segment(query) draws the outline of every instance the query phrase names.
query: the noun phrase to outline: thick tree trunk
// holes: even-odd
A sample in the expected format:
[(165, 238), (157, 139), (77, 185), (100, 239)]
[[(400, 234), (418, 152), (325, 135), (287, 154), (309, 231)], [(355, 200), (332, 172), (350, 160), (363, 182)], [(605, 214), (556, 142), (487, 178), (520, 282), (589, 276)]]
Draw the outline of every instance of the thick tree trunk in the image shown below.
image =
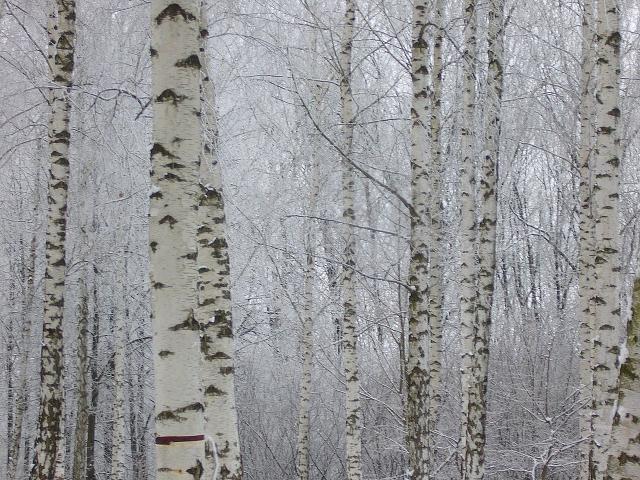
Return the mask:
[[(55, 44), (54, 58), (49, 60), (54, 86), (50, 88), (51, 114), (49, 126), (49, 139), (50, 155), (48, 189), (48, 207), (46, 241), (46, 266), (44, 288), (45, 306), (41, 355), (41, 378), (40, 409), (35, 447), (35, 453), (31, 476), (32, 480), (50, 480), (64, 477), (62, 457), (64, 450), (63, 425), (64, 417), (63, 352), (62, 323), (64, 310), (65, 250), (67, 199), (69, 180), (70, 98), (74, 67), (75, 23), (75, 0), (57, 0), (57, 28), (49, 26), (49, 44)], [(50, 57), (53, 51), (49, 48)]]
[[(354, 204), (355, 184), (355, 172), (350, 162), (343, 160), (342, 179), (342, 196), (343, 202), (342, 219), (345, 223), (344, 232), (345, 236), (344, 265), (342, 280), (343, 312), (343, 365), (346, 383), (346, 438), (347, 480), (361, 480), (361, 416), (359, 392), (360, 386), (357, 349), (357, 325), (355, 284), (353, 279), (355, 263), (355, 232), (352, 225), (355, 225), (355, 208)], [(355, 0), (346, 0), (346, 5), (339, 60), (341, 72), (340, 86), (341, 116), (343, 135), (343, 151), (349, 157), (352, 152), (354, 129), (354, 112), (351, 79), (352, 49), (356, 11)]]
[(626, 345), (620, 353), (620, 374), (617, 389), (618, 400), (613, 421), (610, 452), (608, 457), (607, 474), (605, 478), (609, 480), (617, 480), (636, 479), (640, 478), (640, 444), (638, 440), (640, 420), (640, 278), (634, 281), (632, 313), (627, 326), (627, 336)]
[(580, 83), (580, 101), (579, 110), (580, 134), (577, 158), (580, 175), (579, 194), (580, 210), (579, 270), (578, 283), (580, 322), (580, 361), (579, 365), (582, 409), (580, 410), (579, 429), (581, 438), (588, 439), (580, 445), (581, 465), (581, 478), (588, 479), (592, 468), (593, 449), (592, 424), (592, 362), (594, 327), (595, 321), (589, 299), (593, 296), (592, 274), (594, 269), (593, 220), (591, 208), (592, 187), (591, 182), (591, 164), (592, 150), (595, 143), (594, 115), (593, 76), (595, 65), (593, 18), (593, 4), (591, 0), (584, 0), (582, 19), (582, 63)]
[(618, 215), (620, 162), (622, 152), (620, 144), (620, 42), (618, 2), (614, 0), (598, 1), (596, 29), (596, 47), (599, 76), (596, 94), (596, 145), (594, 149), (592, 180), (593, 184), (592, 205), (594, 224), (595, 268), (592, 276), (593, 289), (590, 303), (594, 313), (595, 321), (594, 357), (592, 366), (593, 378), (594, 454), (593, 459), (594, 475), (597, 480), (603, 479), (606, 469), (611, 429), (611, 424), (618, 395), (616, 386), (618, 369), (620, 322), (619, 280), (620, 266), (619, 250), (620, 240)]
[(199, 479), (203, 473), (204, 452), (204, 423), (200, 368), (200, 327), (195, 317), (197, 270), (196, 226), (199, 191), (198, 180), (201, 139), (200, 63), (199, 56), (200, 4), (198, 0), (153, 0), (151, 4), (151, 40), (153, 115), (151, 162), (152, 166), (149, 228), (156, 393), (156, 468), (158, 480)]
[(206, 54), (206, 44), (208, 33), (204, 7), (201, 9), (200, 56), (202, 67), (202, 93), (204, 128), (202, 155), (200, 170), (200, 193), (198, 209), (197, 248), (198, 282), (198, 301), (195, 315), (202, 328), (201, 344), (202, 354), (202, 376), (205, 404), (205, 431), (213, 443), (214, 451), (208, 451), (208, 469), (214, 462), (218, 480), (241, 480), (242, 470), (235, 399), (234, 345), (230, 290), (229, 254), (226, 238), (226, 225), (220, 168), (217, 161), (217, 133), (214, 89), (208, 73)]

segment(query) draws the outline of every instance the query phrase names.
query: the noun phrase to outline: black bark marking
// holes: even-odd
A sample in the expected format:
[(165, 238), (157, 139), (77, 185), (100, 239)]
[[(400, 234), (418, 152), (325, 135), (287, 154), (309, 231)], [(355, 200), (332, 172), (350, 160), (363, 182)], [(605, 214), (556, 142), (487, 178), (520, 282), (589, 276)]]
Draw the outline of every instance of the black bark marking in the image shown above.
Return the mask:
[(193, 54), (195, 55), (190, 55), (190, 56), (175, 63), (175, 66), (181, 68), (194, 68), (199, 69), (201, 68), (201, 64), (198, 55)]
[(171, 102), (175, 106), (186, 98), (186, 96), (177, 94), (171, 89), (166, 89), (156, 97), (156, 102), (161, 103)]
[(150, 152), (152, 157), (157, 154), (159, 154), (164, 156), (168, 158), (174, 159), (178, 158), (170, 152), (160, 144), (158, 143), (154, 143)]
[(193, 311), (192, 309), (187, 317), (184, 321), (169, 328), (170, 331), (187, 330), (197, 331), (200, 330), (200, 325), (195, 318)]
[(159, 224), (161, 224), (168, 223), (170, 228), (173, 228), (173, 225), (179, 222), (176, 219), (170, 215), (166, 215), (166, 216), (159, 220)]
[(185, 22), (190, 21), (196, 20), (195, 16), (189, 12), (185, 10), (179, 5), (175, 3), (172, 3), (165, 8), (155, 19), (156, 23), (159, 25), (166, 19), (175, 20), (179, 16), (181, 16)]
[(210, 396), (218, 396), (225, 395), (225, 392), (219, 389), (213, 385), (209, 385), (205, 390), (205, 395)]

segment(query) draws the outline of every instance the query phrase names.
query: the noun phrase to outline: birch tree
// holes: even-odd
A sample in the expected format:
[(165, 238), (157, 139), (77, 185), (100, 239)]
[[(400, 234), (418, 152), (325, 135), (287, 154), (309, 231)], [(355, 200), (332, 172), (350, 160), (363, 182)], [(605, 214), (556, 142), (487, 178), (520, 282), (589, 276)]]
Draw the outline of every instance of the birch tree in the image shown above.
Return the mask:
[(430, 225), (429, 290), (429, 354), (428, 437), (432, 468), (435, 461), (435, 435), (441, 400), (441, 380), (443, 325), (443, 291), (444, 253), (443, 230), (443, 183), (444, 173), (441, 140), (443, 76), (443, 43), (445, 32), (444, 19), (444, 0), (436, 0), (433, 16), (433, 66), (431, 72), (432, 97), (430, 129), (431, 150), (430, 195), (429, 215), (426, 220)]
[[(111, 480), (126, 480), (127, 468), (125, 457), (126, 436), (125, 411), (125, 373), (126, 325), (127, 321), (125, 304), (126, 298), (126, 283), (122, 283), (115, 290), (114, 321), (114, 328), (113, 381), (114, 385), (113, 404), (113, 446), (111, 454)], [(127, 279), (127, 263), (124, 259), (125, 252), (116, 252), (120, 258), (116, 261), (116, 269)]]
[(88, 342), (89, 302), (89, 295), (85, 278), (80, 278), (79, 299), (77, 315), (78, 321), (77, 352), (78, 363), (77, 368), (78, 382), (77, 386), (78, 390), (76, 421), (74, 437), (74, 444), (73, 467), (72, 475), (73, 480), (82, 480), (87, 478), (87, 449), (88, 421), (89, 413), (87, 379), (88, 371)]
[(431, 96), (429, 89), (429, 47), (428, 42), (429, 4), (428, 0), (416, 0), (413, 7), (413, 27), (411, 72), (412, 76), (411, 137), (411, 191), (412, 197), (409, 278), (410, 291), (409, 308), (409, 327), (407, 369), (407, 444), (409, 456), (409, 472), (412, 479), (427, 479), (430, 463), (429, 444), (429, 403), (430, 351), (429, 324), (432, 312), (430, 308), (429, 272), (430, 243), (433, 239), (431, 234), (430, 181), (428, 160), (431, 137), (429, 100)]
[[(311, 401), (311, 382), (313, 351), (313, 310), (314, 306), (313, 297), (315, 238), (313, 227), (309, 222), (305, 222), (307, 231), (303, 287), (302, 330), (301, 340), (302, 372), (300, 384), (297, 449), (296, 454), (297, 460), (296, 467), (298, 480), (308, 480), (310, 472), (309, 467), (310, 443), (311, 431), (310, 427)], [(318, 167), (315, 153), (311, 160), (311, 173), (312, 181), (309, 206), (309, 215), (314, 215), (319, 192), (318, 179)]]
[[(18, 472), (20, 448), (24, 429), (27, 398), (27, 383), (30, 351), (28, 347), (28, 341), (32, 327), (33, 308), (35, 293), (34, 283), (35, 279), (36, 237), (34, 233), (29, 252), (30, 256), (25, 262), (23, 278), (26, 288), (21, 310), (22, 333), (22, 351), (20, 355), (20, 360), (18, 365), (20, 382), (15, 397), (16, 408), (13, 418), (13, 429), (9, 429), (9, 442), (7, 450), (7, 477), (16, 478)], [(35, 201), (37, 211), (38, 197)]]
[(638, 373), (640, 366), (640, 279), (636, 279), (633, 288), (633, 302), (631, 316), (627, 324), (626, 342), (623, 346), (619, 356), (620, 372), (617, 388), (617, 401), (613, 418), (611, 444), (610, 452), (608, 458), (606, 480), (622, 480), (636, 478), (640, 478), (640, 442), (638, 442), (638, 425), (640, 421), (640, 385)]
[(355, 208), (354, 203), (355, 183), (355, 171), (350, 161), (351, 157), (355, 122), (352, 89), (352, 52), (356, 11), (355, 0), (346, 0), (339, 63), (341, 73), (340, 82), (340, 96), (343, 150), (347, 158), (342, 164), (342, 218), (345, 223), (344, 233), (346, 243), (344, 253), (344, 266), (342, 278), (343, 324), (343, 365), (346, 383), (346, 436), (347, 480), (361, 480), (361, 415), (359, 393), (360, 386), (357, 349), (358, 337), (356, 330), (357, 324), (356, 296), (354, 279), (355, 255)]
[(48, 206), (46, 240), (45, 305), (40, 366), (41, 371), (40, 410), (38, 420), (38, 431), (35, 447), (35, 456), (31, 474), (33, 480), (63, 479), (64, 475), (62, 456), (64, 452), (63, 426), (64, 416), (63, 359), (63, 330), (62, 325), (64, 310), (66, 216), (69, 179), (70, 112), (71, 108), (70, 96), (73, 79), (75, 44), (75, 23), (76, 13), (74, 0), (56, 0), (57, 22), (50, 21), (48, 25), (49, 45), (55, 45), (55, 49), (49, 48), (49, 65), (52, 77), (52, 85), (49, 90), (51, 113), (49, 124), (49, 153)]
[(156, 462), (158, 479), (200, 478), (203, 471), (204, 453), (204, 425), (200, 370), (200, 328), (193, 312), (197, 303), (196, 236), (198, 197), (198, 176), (201, 141), (200, 61), (199, 57), (200, 5), (197, 0), (170, 1), (154, 0), (151, 5), (151, 40), (153, 115), (151, 162), (152, 166), (149, 227), (156, 391)]
[(490, 0), (488, 8), (488, 16), (487, 51), (488, 55), (487, 90), (487, 101), (484, 140), (479, 177), (480, 181), (478, 192), (479, 209), (477, 258), (476, 262), (478, 267), (476, 298), (472, 332), (463, 332), (463, 338), (469, 343), (463, 346), (463, 354), (471, 357), (470, 366), (471, 372), (469, 383), (465, 385), (468, 392), (467, 403), (463, 406), (467, 419), (464, 423), (466, 428), (464, 446), (463, 479), (482, 479), (484, 475), (486, 432), (485, 434), (487, 404), (486, 395), (488, 376), (489, 342), (496, 261), (497, 186), (497, 167), (500, 141), (501, 105), (503, 82), (503, 58), (504, 4), (503, 0)]
[(471, 389), (475, 387), (474, 368), (474, 341), (476, 334), (476, 290), (477, 278), (475, 249), (476, 245), (476, 174), (474, 154), (474, 126), (476, 93), (477, 17), (475, 0), (466, 0), (464, 5), (463, 79), (461, 140), (460, 191), (461, 222), (460, 227), (460, 305), (462, 352), (461, 387), (462, 395), (462, 417), (460, 447), (460, 452), (463, 462), (463, 476), (467, 475), (468, 451), (472, 448), (470, 436), (473, 426), (469, 417), (474, 401)]
[(312, 299), (313, 293), (313, 263), (312, 248), (308, 247), (305, 261), (304, 280), (304, 292), (303, 319), (301, 342), (301, 352), (303, 360), (302, 373), (300, 384), (300, 395), (298, 421), (298, 432), (296, 456), (297, 479), (302, 480), (309, 480), (309, 474), (310, 434), (311, 436), (310, 421), (311, 386), (313, 319), (313, 303)]
[(595, 53), (593, 49), (594, 32), (593, 25), (593, 3), (589, 0), (585, 0), (583, 4), (582, 21), (582, 47), (579, 114), (580, 132), (578, 154), (578, 166), (580, 174), (579, 194), (580, 210), (579, 296), (580, 328), (580, 382), (584, 392), (579, 427), (581, 437), (587, 439), (581, 446), (582, 476), (588, 478), (593, 449), (591, 404), (592, 400), (591, 390), (593, 381), (592, 372), (592, 359), (594, 328), (595, 323), (589, 299), (593, 296), (592, 281), (594, 250), (592, 242), (594, 228), (591, 207), (592, 186), (591, 181), (591, 156), (595, 138), (594, 119), (593, 76), (595, 64)]
[[(312, 139), (310, 148), (309, 173), (309, 188), (307, 212), (308, 218), (304, 221), (305, 241), (305, 258), (303, 274), (303, 287), (302, 328), (300, 344), (300, 350), (302, 361), (298, 413), (298, 423), (296, 461), (297, 479), (302, 480), (309, 480), (310, 476), (311, 410), (313, 343), (314, 297), (315, 261), (317, 234), (310, 217), (317, 216), (317, 206), (320, 194), (320, 169), (316, 142)], [(312, 107), (318, 107), (324, 97), (321, 87), (317, 86), (312, 87), (313, 95)], [(312, 50), (315, 54), (317, 47), (317, 40), (315, 34), (312, 40)]]
[(594, 226), (593, 233), (594, 256), (593, 285), (591, 303), (597, 333), (594, 339), (592, 372), (593, 380), (594, 451), (592, 476), (599, 480), (605, 476), (612, 422), (617, 396), (616, 384), (618, 368), (620, 321), (619, 280), (620, 266), (619, 250), (620, 246), (619, 223), (618, 215), (621, 149), (620, 140), (620, 42), (618, 2), (601, 0), (597, 4), (596, 37), (596, 48), (598, 71), (598, 82), (596, 90), (596, 142), (594, 150), (592, 180), (593, 184), (591, 197)]
[[(215, 469), (220, 480), (241, 480), (242, 470), (235, 398), (235, 382), (233, 329), (231, 305), (229, 259), (223, 194), (220, 168), (216, 154), (217, 144), (217, 135), (214, 88), (208, 71), (206, 51), (208, 29), (204, 6), (202, 1), (200, 40), (200, 55), (202, 67), (202, 92), (204, 132), (199, 176), (200, 186), (197, 233), (198, 297), (196, 317), (202, 328), (201, 346), (202, 352), (202, 379), (204, 392), (205, 418), (205, 431), (215, 449), (207, 454), (215, 457)], [(206, 472), (210, 476), (214, 472)]]

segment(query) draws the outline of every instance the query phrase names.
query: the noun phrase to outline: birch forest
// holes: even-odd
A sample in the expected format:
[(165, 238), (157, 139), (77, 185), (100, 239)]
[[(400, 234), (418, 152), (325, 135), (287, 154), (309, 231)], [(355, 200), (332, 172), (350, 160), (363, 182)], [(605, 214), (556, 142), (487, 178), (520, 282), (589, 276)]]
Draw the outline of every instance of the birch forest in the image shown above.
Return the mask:
[(640, 480), (640, 166), (640, 0), (0, 0), (0, 480)]

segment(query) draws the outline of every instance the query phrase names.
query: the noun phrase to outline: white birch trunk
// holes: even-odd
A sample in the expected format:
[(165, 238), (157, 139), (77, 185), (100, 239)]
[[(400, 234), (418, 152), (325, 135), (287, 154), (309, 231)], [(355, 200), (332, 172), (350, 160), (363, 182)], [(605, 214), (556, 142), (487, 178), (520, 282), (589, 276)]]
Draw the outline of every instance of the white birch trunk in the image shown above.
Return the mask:
[[(76, 354), (77, 362), (76, 381), (77, 385), (76, 398), (76, 413), (73, 448), (72, 475), (72, 480), (87, 480), (87, 451), (89, 412), (89, 386), (88, 382), (89, 368), (89, 347), (88, 343), (89, 325), (89, 294), (88, 285), (92, 278), (95, 285), (95, 276), (91, 276), (94, 268), (95, 254), (89, 253), (86, 264), (80, 274), (78, 290), (77, 321), (77, 339)], [(85, 248), (89, 248), (90, 240), (95, 240), (93, 225), (93, 217), (95, 213), (95, 206), (94, 202), (90, 202), (84, 218), (84, 224), (80, 226), (79, 239), (78, 243)], [(89, 191), (89, 181), (92, 167), (91, 162), (86, 162), (82, 167), (80, 173), (80, 190)], [(88, 236), (91, 230), (92, 237)], [(98, 309), (96, 304), (93, 309)]]
[(87, 342), (89, 309), (88, 306), (88, 292), (85, 278), (81, 278), (79, 289), (78, 322), (77, 355), (78, 380), (77, 385), (77, 404), (76, 425), (74, 435), (73, 469), (72, 476), (73, 480), (86, 480), (88, 419), (89, 413), (87, 380), (88, 370), (88, 346)]
[[(302, 320), (301, 353), (303, 363), (300, 384), (298, 419), (298, 431), (296, 460), (297, 476), (298, 480), (309, 480), (310, 430), (311, 384), (313, 349), (313, 315), (314, 301), (313, 297), (314, 277), (315, 270), (314, 265), (316, 237), (315, 229), (310, 221), (305, 221), (306, 243), (306, 261), (304, 271), (304, 284)], [(313, 144), (310, 165), (310, 189), (308, 211), (309, 216), (317, 215), (317, 204), (320, 192), (319, 181), (319, 170), (317, 150)], [(321, 99), (317, 88), (313, 105), (319, 105)]]
[(230, 290), (230, 277), (228, 249), (226, 238), (226, 225), (220, 168), (216, 155), (217, 132), (214, 89), (208, 73), (206, 54), (206, 44), (208, 33), (204, 5), (202, 1), (200, 37), (204, 131), (200, 169), (200, 189), (197, 236), (198, 299), (196, 317), (202, 328), (201, 342), (202, 356), (202, 380), (204, 391), (205, 417), (205, 433), (214, 444), (214, 451), (207, 451), (208, 460), (206, 472), (209, 479), (214, 473), (209, 471), (214, 462), (218, 480), (241, 480), (242, 470), (235, 399), (234, 345)]
[(127, 262), (121, 259), (125, 256), (125, 251), (118, 253), (122, 258), (116, 261), (116, 271), (125, 281), (114, 287), (116, 292), (115, 305), (114, 369), (113, 429), (112, 434), (111, 471), (110, 480), (126, 480), (127, 469), (125, 455), (125, 383), (125, 348), (126, 343), (125, 322), (126, 309), (123, 304), (126, 300)]
[(407, 368), (407, 448), (409, 456), (409, 477), (413, 480), (428, 479), (430, 461), (429, 454), (429, 389), (430, 365), (428, 353), (430, 309), (429, 300), (429, 263), (431, 234), (430, 201), (429, 195), (430, 179), (428, 162), (431, 130), (429, 78), (429, 61), (428, 28), (430, 2), (426, 0), (415, 0), (413, 9), (412, 69), (411, 143), (411, 226), (409, 275), (408, 282), (411, 288), (409, 300), (409, 326)]
[(592, 423), (592, 360), (594, 328), (595, 322), (589, 300), (593, 295), (592, 273), (594, 268), (593, 223), (591, 208), (592, 187), (591, 182), (591, 155), (595, 140), (594, 118), (593, 77), (595, 62), (593, 20), (593, 4), (591, 0), (583, 0), (582, 29), (582, 65), (580, 83), (581, 94), (579, 109), (580, 133), (578, 155), (578, 166), (580, 174), (579, 196), (580, 202), (579, 287), (580, 337), (580, 362), (579, 367), (583, 406), (580, 411), (579, 427), (580, 438), (587, 439), (580, 445), (581, 465), (581, 478), (588, 478), (591, 467), (593, 452)]
[(70, 98), (74, 67), (75, 29), (75, 0), (57, 0), (57, 24), (50, 19), (48, 26), (49, 46), (49, 61), (54, 87), (50, 88), (51, 114), (49, 125), (49, 140), (50, 154), (48, 188), (48, 206), (46, 240), (46, 266), (44, 288), (45, 306), (41, 355), (41, 377), (40, 408), (33, 466), (31, 472), (31, 479), (36, 480), (62, 479), (64, 475), (62, 457), (64, 452), (63, 423), (64, 419), (63, 352), (62, 324), (64, 308), (66, 213), (69, 180)]
[(594, 222), (594, 254), (593, 295), (590, 302), (595, 318), (594, 358), (592, 367), (594, 392), (593, 397), (594, 434), (593, 476), (598, 480), (602, 479), (606, 471), (612, 419), (615, 411), (617, 377), (619, 366), (617, 362), (619, 351), (620, 317), (619, 283), (620, 261), (619, 255), (620, 241), (618, 214), (620, 161), (622, 152), (620, 144), (620, 42), (618, 2), (614, 0), (602, 0), (597, 3), (596, 40), (597, 63), (599, 70), (598, 85), (596, 91), (596, 145), (594, 150), (592, 180), (593, 184), (592, 207)]
[(203, 473), (204, 451), (204, 425), (200, 370), (200, 328), (194, 314), (194, 307), (197, 303), (196, 286), (196, 229), (199, 188), (198, 175), (201, 140), (200, 64), (199, 55), (200, 4), (198, 0), (153, 0), (151, 6), (151, 48), (154, 115), (153, 119), (151, 159), (152, 164), (149, 225), (156, 395), (156, 471), (158, 480), (181, 479), (199, 479)]
[[(342, 190), (343, 202), (342, 219), (345, 223), (344, 231), (345, 235), (344, 267), (342, 279), (343, 310), (343, 362), (346, 384), (346, 438), (347, 480), (361, 480), (361, 417), (359, 393), (360, 384), (358, 366), (357, 343), (357, 323), (355, 286), (353, 277), (355, 264), (355, 232), (353, 226), (355, 222), (354, 191), (355, 172), (350, 162), (343, 160), (342, 179)], [(339, 61), (341, 72), (340, 86), (341, 116), (343, 132), (343, 151), (347, 156), (351, 156), (354, 130), (354, 113), (351, 83), (352, 75), (351, 68), (356, 8), (354, 0), (346, 0), (346, 6)]]
[(463, 470), (463, 478), (470, 480), (481, 480), (484, 476), (485, 447), (486, 439), (486, 417), (487, 403), (486, 396), (488, 373), (490, 331), (496, 261), (497, 187), (497, 168), (500, 138), (501, 105), (503, 82), (503, 56), (504, 0), (490, 0), (488, 14), (488, 49), (487, 98), (484, 146), (481, 162), (480, 181), (478, 196), (480, 207), (480, 219), (478, 223), (478, 257), (477, 298), (475, 308), (475, 318), (470, 352), (472, 353), (470, 382), (467, 386), (468, 392), (466, 411), (466, 437)]
[(617, 389), (618, 400), (613, 420), (610, 453), (609, 451), (606, 480), (624, 480), (640, 478), (640, 376), (640, 278), (634, 281), (632, 313), (627, 326), (626, 346), (622, 350), (620, 354), (620, 372)]
[(444, 176), (442, 153), (440, 140), (443, 61), (443, 49), (444, 27), (443, 22), (444, 0), (436, 0), (433, 18), (434, 28), (432, 82), (431, 127), (431, 142), (430, 197), (429, 215), (426, 222), (430, 225), (429, 292), (428, 319), (429, 329), (429, 346), (428, 353), (429, 371), (428, 408), (428, 440), (431, 472), (436, 468), (436, 439), (435, 435), (441, 402), (441, 373), (443, 314), (443, 279), (444, 265), (443, 256), (444, 252), (442, 230), (442, 205), (443, 197), (442, 180)]
[(24, 294), (22, 306), (22, 324), (21, 341), (22, 349), (18, 366), (18, 375), (19, 383), (15, 397), (15, 412), (13, 420), (13, 432), (9, 432), (11, 436), (8, 440), (8, 452), (7, 475), (9, 479), (17, 478), (20, 450), (23, 434), (23, 427), (27, 405), (27, 387), (30, 350), (29, 346), (32, 326), (34, 296), (35, 292), (34, 285), (36, 246), (37, 239), (35, 232), (31, 242), (28, 264), (24, 269), (23, 277), (26, 287)]
[(474, 340), (476, 333), (476, 305), (477, 275), (475, 247), (476, 249), (476, 173), (474, 155), (474, 121), (476, 106), (477, 15), (475, 0), (466, 0), (464, 4), (463, 90), (462, 95), (462, 115), (461, 138), (462, 163), (460, 167), (460, 206), (461, 210), (460, 237), (460, 312), (462, 351), (461, 386), (462, 400), (462, 415), (460, 445), (460, 454), (463, 463), (461, 471), (466, 472), (469, 437), (469, 416), (472, 405), (471, 389), (474, 388)]
[(298, 418), (298, 432), (296, 457), (297, 479), (302, 480), (309, 480), (310, 430), (311, 379), (312, 368), (313, 340), (313, 280), (314, 250), (310, 242), (307, 247), (306, 260), (304, 275), (303, 323), (301, 343), (301, 353), (303, 361), (302, 372), (300, 384), (300, 396)]

